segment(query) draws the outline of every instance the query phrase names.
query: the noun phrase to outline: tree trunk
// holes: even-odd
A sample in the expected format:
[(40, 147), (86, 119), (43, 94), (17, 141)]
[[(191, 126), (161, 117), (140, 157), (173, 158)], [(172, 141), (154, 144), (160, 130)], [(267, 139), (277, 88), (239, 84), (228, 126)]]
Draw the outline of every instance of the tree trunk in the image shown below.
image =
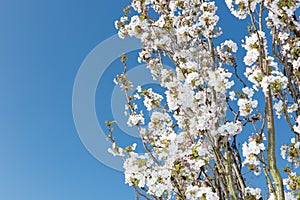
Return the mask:
[(276, 144), (275, 131), (274, 122), (273, 105), (272, 100), (270, 87), (269, 86), (269, 90), (265, 98), (266, 98), (267, 119), (269, 121), (267, 122), (268, 128), (268, 163), (270, 170), (270, 172), (272, 176), (276, 186), (276, 191), (274, 195), (275, 195), (277, 200), (284, 200), (284, 190), (282, 178), (276, 164), (276, 154), (275, 150)]

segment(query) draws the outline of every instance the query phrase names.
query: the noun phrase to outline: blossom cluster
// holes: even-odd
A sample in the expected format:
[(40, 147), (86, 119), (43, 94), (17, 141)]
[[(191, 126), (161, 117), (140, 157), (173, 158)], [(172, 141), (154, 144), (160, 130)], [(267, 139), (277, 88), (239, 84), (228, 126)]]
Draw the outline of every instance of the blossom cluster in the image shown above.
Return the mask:
[(245, 159), (243, 163), (243, 165), (248, 165), (248, 169), (254, 171), (255, 175), (259, 175), (261, 171), (259, 157), (261, 152), (265, 150), (265, 146), (262, 142), (267, 139), (264, 137), (266, 136), (257, 134), (258, 135), (256, 135), (249, 137), (248, 142), (249, 143), (245, 142), (242, 147), (243, 157), (244, 155)]
[(246, 36), (246, 38), (245, 42), (242, 46), (246, 49), (246, 55), (244, 58), (244, 63), (248, 66), (250, 66), (257, 61), (261, 53), (262, 53), (260, 48), (263, 47), (263, 49), (266, 53), (267, 49), (266, 41), (265, 34), (265, 33), (261, 31), (257, 31), (256, 33), (252, 33), (250, 36)]
[(212, 188), (208, 187), (190, 186), (187, 187), (186, 195), (186, 199), (189, 200), (199, 199), (204, 198), (208, 200), (218, 200), (219, 198), (216, 193), (215, 194), (212, 190)]
[(299, 167), (300, 163), (300, 141), (296, 141), (295, 138), (292, 138), (291, 140), (291, 144), (288, 145), (288, 144), (281, 146), (280, 151), (281, 149), (281, 155), (283, 159), (287, 159), (287, 161), (293, 164), (296, 168)]
[(252, 113), (254, 107), (255, 108), (256, 108), (258, 104), (258, 101), (252, 99), (254, 93), (252, 88), (251, 88), (246, 87), (242, 89), (243, 93), (244, 94), (241, 94), (239, 99), (237, 103), (237, 104), (239, 107), (240, 115), (243, 116), (247, 116)]
[(236, 53), (238, 49), (237, 44), (235, 43), (231, 40), (226, 40), (219, 46), (217, 46), (216, 50), (218, 54), (219, 60), (219, 62), (230, 65), (235, 65), (234, 60), (235, 62), (235, 55), (232, 53)]
[(254, 199), (258, 200), (262, 198), (261, 192), (261, 189), (259, 188), (254, 188), (256, 189), (248, 187), (245, 189), (248, 196), (247, 197), (248, 199), (252, 199), (256, 198)]
[[(262, 199), (261, 189), (247, 187), (241, 173), (244, 166), (258, 176), (262, 167), (267, 171), (267, 162), (263, 157), (270, 151), (266, 149), (265, 124), (272, 125), (268, 111), (273, 109), (279, 118), (284, 115), (293, 133), (300, 134), (299, 93), (300, 41), (300, 26), (294, 14), (300, 3), (295, 1), (229, 0), (225, 1), (232, 14), (240, 19), (244, 19), (249, 15), (252, 25), (242, 45), (246, 52), (243, 60), (245, 65), (241, 67), (248, 82), (244, 82), (238, 74), (236, 60), (237, 44), (230, 39), (215, 45), (215, 39), (223, 33), (218, 25), (217, 5), (212, 1), (192, 0), (132, 0), (131, 5), (124, 9), (124, 16), (114, 23), (121, 38), (129, 36), (139, 38), (143, 44), (138, 57), (138, 62), (145, 62), (153, 77), (163, 89), (157, 93), (150, 89), (143, 89), (138, 85), (135, 95), (129, 95), (128, 90), (134, 89), (125, 72), (114, 79), (125, 92), (128, 101), (125, 107), (129, 126), (136, 126), (140, 133), (141, 141), (146, 152), (142, 154), (135, 153), (136, 144), (123, 148), (117, 147), (114, 141), (109, 151), (113, 154), (124, 158), (125, 182), (136, 189), (155, 199), (205, 199), (210, 200), (222, 199), (227, 195), (235, 199)], [(295, 137), (290, 144), (281, 147), (281, 156), (296, 166), (299, 166), (299, 137)], [(248, 141), (244, 142), (240, 150), (237, 146), (239, 134), (248, 135), (244, 127), (251, 124), (256, 134), (248, 137)], [(259, 94), (270, 99), (270, 108), (262, 109), (258, 107)], [(272, 45), (268, 45), (269, 41), (262, 25), (263, 16), (267, 16), (267, 26), (271, 29)], [(290, 173), (290, 178), (284, 181), (288, 190), (295, 182), (294, 174)], [(141, 100), (149, 114), (149, 119), (143, 112), (136, 100)], [(268, 12), (267, 15), (258, 15), (261, 20), (255, 20), (257, 7), (262, 12)], [(285, 192), (286, 199), (294, 199), (294, 193)], [(269, 200), (278, 199), (278, 193), (270, 195)], [(175, 65), (168, 69), (164, 64), (170, 61)], [(279, 184), (267, 183), (274, 187)], [(263, 102), (260, 106), (266, 106)], [(239, 193), (235, 194), (236, 189)]]
[(239, 121), (235, 123), (231, 122), (227, 122), (227, 123), (223, 125), (218, 128), (218, 133), (219, 131), (220, 135), (227, 136), (233, 136), (239, 134), (242, 130), (242, 126), (241, 121), (240, 123)]
[(142, 90), (140, 86), (139, 87), (138, 85), (137, 90), (139, 93), (134, 96), (138, 99), (141, 99), (139, 98), (144, 97), (143, 104), (144, 102), (144, 105), (147, 109), (147, 111), (151, 111), (154, 108), (159, 108), (163, 99), (163, 98), (160, 94), (156, 93), (150, 88), (146, 90)]
[(283, 178), (283, 183), (287, 188), (289, 190), (294, 191), (292, 192), (298, 191), (299, 193), (300, 189), (300, 176), (298, 175), (294, 172), (289, 172), (288, 174), (288, 178), (284, 179)]
[(250, 7), (250, 11), (253, 12), (255, 9), (258, 3), (262, 2), (262, 0), (254, 0), (250, 1), (246, 0), (234, 0), (236, 1), (230, 0), (225, 0), (227, 6), (230, 10), (232, 14), (236, 17), (240, 19), (245, 19)]
[(246, 72), (244, 73), (248, 80), (254, 84), (253, 87), (257, 91), (260, 87), (266, 95), (270, 89), (273, 95), (277, 95), (282, 89), (286, 89), (288, 84), (288, 80), (286, 76), (285, 76), (280, 72), (276, 70), (271, 71), (270, 75), (265, 75), (262, 68), (256, 65), (255, 65), (250, 68), (246, 68)]

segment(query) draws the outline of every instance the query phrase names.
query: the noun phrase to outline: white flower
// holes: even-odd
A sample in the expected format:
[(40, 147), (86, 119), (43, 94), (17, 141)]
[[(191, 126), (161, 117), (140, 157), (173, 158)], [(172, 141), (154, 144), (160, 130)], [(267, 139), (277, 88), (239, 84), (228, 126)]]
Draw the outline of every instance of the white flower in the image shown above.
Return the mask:
[(242, 116), (246, 116), (250, 114), (253, 110), (253, 108), (256, 108), (258, 103), (258, 101), (257, 100), (253, 100), (244, 98), (240, 98), (237, 103), (239, 107), (240, 115)]
[(198, 86), (202, 83), (199, 81), (199, 77), (200, 77), (198, 73), (196, 72), (191, 72), (193, 73), (189, 73), (187, 76), (185, 81), (187, 81), (185, 82), (192, 85), (193, 84), (196, 86)]
[(220, 92), (225, 93), (226, 89), (227, 89), (231, 88), (234, 83), (233, 81), (229, 81), (229, 79), (232, 75), (232, 73), (228, 72), (224, 69), (220, 67), (215, 71), (209, 71), (209, 80), (208, 84), (213, 87), (218, 92)]
[(112, 154), (114, 156), (119, 156), (123, 157), (124, 156), (123, 149), (115, 145), (117, 144), (113, 143), (111, 148), (108, 148), (108, 152)]
[(231, 50), (233, 52), (237, 52), (237, 48), (238, 49), (236, 42), (235, 44), (232, 40), (226, 40), (223, 44), (225, 45), (223, 46), (228, 46)]
[(276, 111), (276, 113), (279, 119), (281, 116), (283, 107), (283, 103), (280, 99), (278, 102), (274, 104), (274, 108)]
[(217, 194), (213, 192), (211, 188), (209, 187), (202, 187), (194, 186), (190, 185), (189, 187), (188, 185), (186, 192), (185, 192), (187, 200), (193, 200), (200, 199), (205, 195), (207, 200), (219, 200), (219, 198)]
[(225, 124), (218, 128), (218, 132), (222, 135), (227, 136), (227, 135), (229, 136), (233, 136), (241, 132), (242, 130), (242, 126), (240, 122), (238, 121), (237, 123), (229, 122), (228, 122)]
[(297, 60), (293, 60), (292, 64), (294, 69), (294, 71), (298, 71), (300, 67), (300, 56)]
[(246, 94), (248, 98), (252, 98), (252, 97), (254, 93), (253, 89), (248, 87), (246, 87), (241, 90)]
[(250, 66), (258, 59), (259, 55), (260, 55), (258, 50), (254, 49), (250, 49), (252, 50), (248, 50), (246, 56), (244, 58), (244, 63), (249, 66)]
[(236, 95), (234, 91), (230, 91), (229, 93), (230, 97), (229, 95), (230, 100), (234, 101), (235, 100), (236, 100), (235, 94)]
[(298, 105), (299, 104), (295, 103), (293, 104), (287, 108), (288, 113), (292, 113), (297, 111), (298, 109)]
[(283, 145), (283, 147), (282, 145), (280, 149), (281, 151), (281, 155), (283, 159), (286, 159), (286, 154), (288, 147), (287, 145)]
[(142, 90), (141, 86), (137, 86), (136, 90), (138, 91), (136, 92), (140, 92), (138, 93), (142, 92)]
[(139, 114), (130, 114), (127, 122), (128, 126), (135, 126), (139, 124), (144, 124), (144, 118), (142, 112)]
[(246, 187), (245, 190), (245, 192), (254, 196), (255, 196), (255, 197), (257, 200), (261, 198), (262, 197), (261, 194), (261, 190), (262, 189), (258, 188), (253, 189), (255, 188)]
[[(258, 156), (261, 152), (261, 151), (265, 150), (265, 147), (263, 143), (258, 143), (254, 140), (254, 136), (251, 136), (253, 137), (249, 137), (249, 142), (247, 143), (246, 141), (242, 146), (242, 152), (245, 159), (243, 163), (243, 165), (252, 165), (256, 167), (253, 170), (255, 175), (259, 175), (261, 171), (260, 167), (260, 163), (256, 156), (257, 154)], [(255, 136), (256, 137), (262, 137), (263, 140), (265, 140), (265, 138), (262, 134), (262, 136)]]
[(295, 132), (300, 133), (300, 115), (299, 115), (296, 120), (297, 124), (298, 125), (294, 125), (293, 128)]

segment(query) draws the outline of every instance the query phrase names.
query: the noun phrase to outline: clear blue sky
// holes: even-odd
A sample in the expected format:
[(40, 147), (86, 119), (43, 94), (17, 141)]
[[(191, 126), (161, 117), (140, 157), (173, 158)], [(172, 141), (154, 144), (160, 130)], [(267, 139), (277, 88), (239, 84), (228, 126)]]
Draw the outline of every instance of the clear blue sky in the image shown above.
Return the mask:
[(122, 173), (113, 170), (103, 165), (88, 153), (78, 137), (74, 124), (72, 114), (72, 92), (74, 80), (81, 63), (90, 51), (103, 40), (116, 33), (113, 21), (121, 16), (125, 2), (120, 0), (107, 1), (99, 0), (27, 0), (0, 0), (0, 89), (1, 93), (0, 120), (0, 199), (7, 200), (62, 200), (133, 199), (133, 194), (130, 188), (124, 184)]
[[(124, 182), (123, 174), (105, 166), (91, 156), (82, 144), (77, 134), (72, 115), (72, 91), (76, 74), (83, 60), (94, 47), (107, 38), (115, 34), (114, 21), (121, 16), (123, 6), (129, 1), (119, 0), (106, 1), (102, 0), (1, 0), (0, 7), (0, 103), (0, 199), (9, 200), (92, 200), (96, 199), (121, 200), (133, 199), (133, 192)], [(222, 20), (224, 33), (231, 34), (236, 38), (236, 42), (240, 41), (242, 33), (239, 24), (232, 24), (233, 16)], [(226, 15), (230, 13), (221, 3), (220, 13)]]

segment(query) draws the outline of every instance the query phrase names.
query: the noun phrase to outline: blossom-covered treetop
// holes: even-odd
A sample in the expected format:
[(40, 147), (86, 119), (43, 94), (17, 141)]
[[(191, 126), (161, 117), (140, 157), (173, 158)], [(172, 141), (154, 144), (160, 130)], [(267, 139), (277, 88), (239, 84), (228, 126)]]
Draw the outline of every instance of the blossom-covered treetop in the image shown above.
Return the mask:
[[(146, 63), (154, 79), (158, 81), (164, 92), (145, 89), (140, 86), (134, 87), (132, 82), (127, 78), (126, 55), (122, 56), (121, 61), (124, 66), (124, 71), (114, 79), (124, 91), (127, 98), (126, 111), (129, 126), (136, 126), (139, 131), (145, 153), (136, 153), (136, 144), (122, 148), (118, 146), (113, 134), (114, 122), (107, 122), (109, 137), (114, 145), (108, 151), (124, 159), (125, 182), (134, 188), (137, 198), (150, 199), (206, 200), (227, 199), (242, 199), (295, 200), (300, 199), (300, 178), (296, 170), (300, 163), (300, 105), (300, 24), (297, 16), (300, 0), (225, 0), (227, 7), (235, 18), (249, 24), (248, 31), (241, 45), (245, 52), (242, 63), (237, 63), (238, 46), (231, 37), (220, 43), (216, 42), (222, 33), (217, 12), (217, 3), (225, 3), (202, 0), (133, 0), (130, 5), (124, 8), (124, 16), (114, 23), (121, 38), (130, 37), (139, 38), (142, 44), (137, 61)], [(248, 172), (263, 176), (266, 183), (266, 188), (247, 182)], [(274, 127), (278, 118), (284, 118), (288, 130), (279, 130)], [(282, 146), (277, 145), (276, 140), (279, 136), (292, 138), (290, 143)], [(277, 160), (280, 153), (275, 151), (281, 150), (281, 156), (288, 163), (284, 169), (279, 169)], [(165, 66), (167, 62), (172, 62), (174, 66), (173, 70)], [(136, 101), (143, 101), (145, 108), (139, 108)], [(143, 112), (150, 112), (150, 118), (146, 120)], [(130, 91), (136, 89), (135, 93), (130, 96)]]

